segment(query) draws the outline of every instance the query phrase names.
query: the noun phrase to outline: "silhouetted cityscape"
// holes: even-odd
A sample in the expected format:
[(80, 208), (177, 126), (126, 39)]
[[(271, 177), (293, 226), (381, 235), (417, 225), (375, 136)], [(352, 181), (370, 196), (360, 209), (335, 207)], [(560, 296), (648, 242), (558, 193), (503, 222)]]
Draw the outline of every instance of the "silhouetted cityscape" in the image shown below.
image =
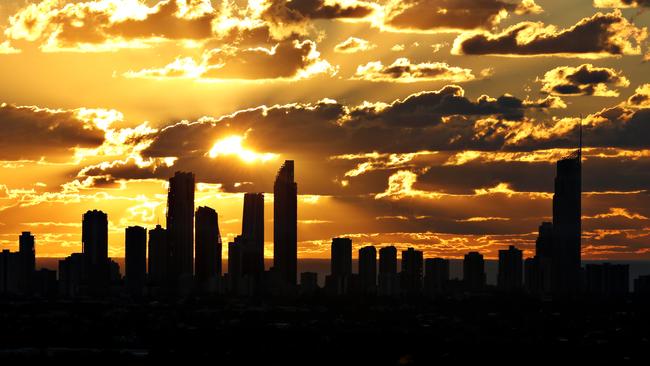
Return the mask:
[[(149, 231), (147, 244), (147, 229), (138, 225), (125, 228), (125, 276), (121, 277), (118, 263), (108, 257), (108, 217), (103, 211), (91, 210), (82, 215), (82, 251), (60, 260), (58, 272), (46, 269), (36, 270), (35, 237), (26, 231), (19, 236), (19, 252), (3, 251), (0, 258), (0, 294), (9, 295), (73, 298), (81, 296), (102, 297), (125, 294), (134, 298), (148, 298), (195, 295), (254, 296), (292, 296), (321, 294), (327, 296), (361, 295), (386, 296), (443, 296), (452, 294), (515, 293), (542, 298), (589, 296), (626, 296), (629, 291), (629, 264), (581, 264), (581, 148), (557, 162), (552, 221), (540, 223), (534, 257), (524, 259), (521, 250), (512, 245), (498, 253), (497, 287), (487, 286), (484, 255), (476, 251), (468, 252), (463, 259), (463, 279), (450, 279), (449, 258), (425, 258), (422, 251), (411, 248), (401, 251), (401, 268), (398, 272), (397, 247), (364, 246), (358, 250), (358, 273), (353, 273), (353, 243), (351, 238), (333, 238), (331, 244), (331, 267), (323, 288), (319, 287), (318, 274), (313, 272), (301, 273), (298, 285), (297, 184), (294, 179), (294, 161), (288, 160), (279, 168), (274, 185), (274, 207), (273, 266), (266, 272), (264, 265), (264, 193), (248, 193), (244, 195), (241, 233), (228, 244), (227, 273), (222, 272), (222, 242), (216, 209), (208, 207), (194, 207), (195, 175), (189, 172), (178, 172), (168, 181), (166, 229), (158, 225)], [(650, 293), (649, 276), (642, 276), (634, 280), (636, 294)]]

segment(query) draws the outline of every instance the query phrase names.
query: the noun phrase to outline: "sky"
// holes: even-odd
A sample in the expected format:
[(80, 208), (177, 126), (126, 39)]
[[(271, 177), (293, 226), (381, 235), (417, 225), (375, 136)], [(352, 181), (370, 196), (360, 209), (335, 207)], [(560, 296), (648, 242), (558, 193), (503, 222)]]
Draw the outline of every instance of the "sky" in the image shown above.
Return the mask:
[(165, 223), (167, 180), (176, 171), (193, 171), (197, 178), (196, 206), (210, 206), (219, 212), (219, 227), (225, 243), (241, 232), (243, 192), (265, 192), (266, 256), (273, 256), (273, 180), (284, 159), (295, 160), (299, 196), (298, 251), (301, 258), (328, 258), (331, 237), (351, 236), (355, 249), (366, 245), (412, 247), (425, 251), (425, 256), (457, 258), (474, 249), (493, 259), (510, 244), (532, 257), (538, 225), (551, 219), (555, 161), (576, 149), (580, 124), (583, 129), (583, 259), (650, 259), (650, 56), (648, 0), (368, 0), (241, 0), (224, 2), (216, 0), (3, 0), (0, 4), (0, 248), (16, 250), (21, 230), (35, 234), (37, 256), (62, 257), (81, 250), (81, 215), (89, 209), (101, 209), (109, 215), (109, 256), (124, 255), (124, 228), (135, 224), (150, 228)]

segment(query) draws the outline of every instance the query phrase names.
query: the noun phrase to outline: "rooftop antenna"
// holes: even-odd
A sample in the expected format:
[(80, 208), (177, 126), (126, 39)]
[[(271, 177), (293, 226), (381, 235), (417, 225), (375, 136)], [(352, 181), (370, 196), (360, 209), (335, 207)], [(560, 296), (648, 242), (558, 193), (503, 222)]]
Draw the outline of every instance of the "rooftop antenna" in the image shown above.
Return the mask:
[(583, 137), (583, 126), (582, 128), (583, 122), (583, 118), (581, 113), (580, 117), (579, 136), (579, 142), (578, 159), (581, 164), (582, 155)]

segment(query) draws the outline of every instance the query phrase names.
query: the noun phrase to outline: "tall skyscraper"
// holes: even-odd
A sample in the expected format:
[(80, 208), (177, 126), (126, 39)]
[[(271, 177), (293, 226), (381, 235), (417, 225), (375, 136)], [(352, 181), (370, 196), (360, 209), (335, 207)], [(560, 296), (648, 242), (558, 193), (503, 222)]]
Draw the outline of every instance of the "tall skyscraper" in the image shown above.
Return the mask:
[(263, 193), (246, 193), (244, 197), (244, 201), (242, 227), (242, 238), (243, 242), (241, 247), (242, 263), (242, 275), (250, 275), (254, 277), (258, 277), (262, 275), (264, 271), (264, 197)]
[(498, 255), (499, 255), (497, 284), (499, 289), (503, 291), (511, 292), (520, 290), (522, 288), (523, 278), (523, 258), (522, 251), (513, 246), (509, 246), (508, 250), (499, 250)]
[(484, 289), (486, 282), (486, 278), (483, 255), (478, 252), (470, 252), (464, 256), (463, 267), (463, 282), (467, 290), (472, 291), (479, 291)]
[(34, 237), (31, 233), (26, 231), (21, 233), (19, 237), (19, 252), (21, 271), (20, 285), (25, 292), (31, 292), (32, 288), (35, 271), (35, 242)]
[(531, 263), (531, 265), (536, 266), (536, 274), (530, 273), (531, 279), (534, 277), (535, 281), (529, 281), (529, 284), (536, 288), (533, 292), (542, 293), (550, 293), (552, 289), (553, 257), (553, 224), (550, 222), (543, 222), (539, 227), (537, 240), (536, 241), (536, 251), (535, 262)]
[(375, 246), (367, 246), (359, 249), (359, 280), (361, 291), (367, 293), (371, 293), (376, 291), (377, 281), (377, 252)]
[(109, 280), (108, 238), (108, 221), (107, 214), (98, 210), (92, 210), (85, 213), (82, 219), (82, 250), (84, 261), (84, 272), (85, 281), (88, 285), (91, 292), (102, 292), (108, 286)]
[(176, 172), (174, 176), (169, 179), (169, 186), (167, 204), (167, 236), (170, 252), (171, 281), (176, 282), (172, 285), (187, 287), (191, 280), (193, 273), (193, 267), (194, 245), (193, 245), (195, 180), (194, 174), (187, 172)]
[(331, 276), (348, 276), (352, 274), (352, 240), (349, 238), (333, 238), (331, 248)]
[(229, 283), (228, 283), (231, 292), (238, 292), (240, 280), (242, 276), (242, 249), (244, 238), (240, 235), (235, 237), (233, 242), (228, 242), (228, 275)]
[(149, 245), (148, 268), (149, 274), (148, 279), (151, 284), (155, 286), (169, 286), (170, 266), (169, 262), (170, 258), (170, 252), (167, 237), (167, 230), (158, 225), (153, 229), (149, 230)]
[(146, 279), (146, 247), (147, 243), (146, 230), (144, 227), (136, 226), (130, 226), (125, 229), (125, 278), (127, 289), (134, 295), (142, 295)]
[(399, 292), (399, 278), (397, 272), (397, 248), (394, 246), (388, 246), (379, 249), (379, 264), (378, 287), (378, 294), (388, 296), (397, 295)]
[(214, 209), (207, 207), (199, 207), (196, 212), (195, 245), (196, 245), (195, 264), (196, 279), (199, 286), (206, 286), (210, 280), (214, 281), (221, 275), (222, 269), (221, 259), (222, 243), (218, 225), (218, 214)]
[(281, 278), (289, 285), (295, 285), (297, 273), (297, 185), (294, 179), (294, 160), (286, 160), (278, 172), (274, 185), (274, 270), (278, 272)]
[(424, 285), (425, 291), (429, 294), (434, 294), (444, 292), (446, 284), (450, 277), (449, 264), (449, 260), (441, 258), (429, 258), (425, 260), (425, 270)]
[(580, 290), (581, 250), (581, 148), (575, 153), (557, 162), (557, 172), (555, 180), (555, 192), (553, 198), (553, 251), (552, 255), (553, 267), (553, 293), (560, 295), (576, 294)]
[(401, 280), (401, 288), (403, 292), (410, 294), (415, 294), (421, 292), (422, 288), (423, 252), (416, 250), (413, 248), (409, 248), (402, 252), (402, 260), (401, 265), (402, 269), (400, 274)]

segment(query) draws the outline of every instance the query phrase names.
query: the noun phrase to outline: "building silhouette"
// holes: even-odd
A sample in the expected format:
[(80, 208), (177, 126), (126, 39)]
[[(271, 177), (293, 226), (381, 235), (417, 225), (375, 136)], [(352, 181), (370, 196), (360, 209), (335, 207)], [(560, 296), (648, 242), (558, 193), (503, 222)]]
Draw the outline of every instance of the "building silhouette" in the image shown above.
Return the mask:
[(92, 210), (85, 213), (82, 219), (82, 251), (84, 263), (82, 275), (87, 288), (90, 293), (103, 293), (106, 291), (110, 281), (110, 264), (108, 256), (108, 218), (106, 213), (98, 210)]
[(426, 258), (424, 264), (425, 270), (424, 285), (425, 293), (430, 295), (444, 292), (446, 285), (450, 278), (449, 260), (441, 258)]
[(402, 252), (402, 257), (400, 279), (400, 284), (402, 292), (408, 294), (416, 294), (422, 291), (423, 256), (423, 252), (416, 250), (413, 248), (409, 248)]
[(246, 193), (244, 196), (243, 217), (242, 222), (241, 247), (242, 275), (254, 278), (258, 281), (264, 272), (264, 197), (263, 193)]
[(131, 226), (125, 229), (125, 283), (130, 294), (138, 296), (143, 294), (145, 283), (146, 285), (146, 267), (147, 261), (146, 257), (147, 235), (145, 227)]
[(388, 246), (379, 249), (379, 264), (378, 287), (378, 293), (385, 296), (391, 296), (399, 294), (399, 278), (397, 272), (397, 248), (394, 246)]
[(575, 153), (557, 162), (555, 182), (555, 189), (553, 199), (553, 233), (552, 272), (553, 293), (561, 296), (579, 293), (581, 280), (581, 148)]
[(170, 260), (169, 259), (170, 280), (172, 286), (180, 286), (176, 289), (184, 289), (189, 288), (192, 281), (193, 271), (194, 249), (193, 241), (194, 216), (195, 178), (194, 173), (184, 172), (176, 172), (174, 176), (169, 179), (169, 185), (167, 203), (167, 210), (166, 221)]
[(300, 275), (300, 292), (303, 294), (312, 294), (318, 291), (319, 288), (318, 283), (318, 274), (315, 272), (302, 272)]
[(367, 246), (359, 249), (358, 253), (359, 257), (359, 280), (360, 290), (364, 293), (373, 293), (376, 291), (377, 283), (377, 252), (375, 246)]
[(628, 294), (629, 290), (629, 265), (625, 264), (619, 264), (604, 263), (600, 264), (587, 264), (585, 267), (586, 293), (590, 295), (605, 297), (622, 296)]
[(207, 207), (200, 207), (196, 210), (195, 227), (195, 276), (197, 284), (200, 290), (213, 292), (216, 291), (217, 283), (222, 271), (222, 243), (218, 225), (218, 214), (214, 209)]
[(523, 256), (522, 251), (513, 246), (509, 246), (507, 250), (499, 250), (498, 255), (499, 256), (498, 267), (497, 286), (501, 291), (512, 292), (518, 291), (522, 289), (523, 279)]
[(274, 184), (274, 251), (273, 266), (274, 270), (287, 285), (295, 286), (297, 273), (297, 184), (294, 180), (294, 160), (286, 160), (278, 172)]
[(36, 269), (35, 238), (29, 231), (23, 231), (19, 237), (19, 252), (21, 271), (20, 286), (23, 292), (27, 293), (31, 293), (34, 279), (33, 277)]
[(634, 292), (636, 295), (645, 296), (649, 296), (650, 294), (650, 275), (643, 275), (634, 279)]
[(59, 261), (58, 271), (59, 277), (59, 293), (65, 297), (75, 297), (81, 295), (83, 288), (83, 284), (86, 261), (82, 253), (74, 253), (64, 259)]
[(242, 248), (244, 239), (241, 235), (234, 237), (234, 241), (228, 243), (228, 288), (231, 293), (238, 293), (242, 275)]
[(463, 267), (463, 283), (467, 291), (480, 291), (484, 290), (486, 283), (486, 276), (483, 256), (478, 252), (470, 252), (464, 256)]
[(160, 225), (156, 225), (154, 229), (149, 230), (148, 257), (148, 280), (149, 284), (155, 287), (168, 287), (170, 279), (170, 250), (167, 238), (167, 230)]
[(353, 287), (352, 264), (352, 240), (349, 238), (341, 238), (337, 237), (332, 239), (331, 248), (331, 268), (330, 275), (326, 277), (326, 288), (331, 294), (340, 295), (350, 293)]

